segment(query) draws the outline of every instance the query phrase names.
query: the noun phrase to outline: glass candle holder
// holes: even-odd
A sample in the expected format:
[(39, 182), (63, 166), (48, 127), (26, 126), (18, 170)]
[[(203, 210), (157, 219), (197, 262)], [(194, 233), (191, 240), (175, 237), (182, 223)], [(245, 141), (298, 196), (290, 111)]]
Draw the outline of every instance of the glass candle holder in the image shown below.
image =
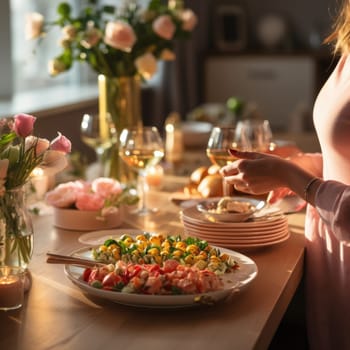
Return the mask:
[(6, 266), (0, 266), (0, 309), (5, 311), (12, 310), (20, 308), (23, 304), (24, 298), (24, 269), (20, 267)]

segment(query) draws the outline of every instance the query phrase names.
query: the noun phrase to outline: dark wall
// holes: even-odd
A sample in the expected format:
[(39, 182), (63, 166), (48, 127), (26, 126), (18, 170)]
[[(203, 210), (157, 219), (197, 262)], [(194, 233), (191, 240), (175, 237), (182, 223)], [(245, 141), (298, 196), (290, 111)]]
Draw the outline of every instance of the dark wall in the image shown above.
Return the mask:
[(340, 0), (249, 0), (209, 0), (210, 5), (214, 11), (217, 6), (221, 4), (232, 4), (240, 6), (245, 11), (247, 18), (247, 25), (249, 34), (248, 49), (257, 49), (259, 45), (256, 35), (257, 24), (262, 17), (269, 14), (277, 14), (283, 16), (288, 24), (292, 37), (293, 43), (293, 49), (297, 50), (310, 48), (313, 44), (311, 43), (316, 35), (323, 39), (329, 33), (333, 19), (336, 15)]

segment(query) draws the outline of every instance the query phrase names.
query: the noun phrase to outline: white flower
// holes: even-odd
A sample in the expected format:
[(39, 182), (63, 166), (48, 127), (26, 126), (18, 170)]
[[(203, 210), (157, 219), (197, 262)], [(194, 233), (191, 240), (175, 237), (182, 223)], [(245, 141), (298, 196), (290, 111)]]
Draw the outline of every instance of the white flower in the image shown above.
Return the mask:
[(44, 155), (42, 164), (40, 164), (40, 168), (42, 168), (45, 170), (45, 174), (50, 175), (52, 175), (62, 170), (67, 167), (68, 163), (67, 159), (65, 156), (65, 154), (59, 151), (49, 150), (47, 150)]
[(25, 28), (25, 35), (26, 39), (30, 40), (31, 39), (37, 38), (42, 34), (42, 30), (44, 21), (44, 18), (40, 13), (34, 12), (26, 15)]
[(66, 39), (71, 40), (75, 39), (75, 38), (77, 34), (77, 29), (72, 25), (66, 25), (66, 26), (62, 28), (63, 37)]
[(36, 156), (40, 156), (41, 155), (48, 149), (50, 145), (50, 141), (46, 139), (42, 138), (40, 138), (30, 135), (31, 136), (27, 136), (25, 140), (25, 149), (26, 151), (36, 145), (35, 154)]
[(48, 66), (49, 73), (51, 76), (55, 76), (63, 72), (67, 69), (64, 63), (61, 61), (57, 59), (54, 59), (49, 61)]
[(190, 9), (186, 9), (180, 12), (180, 18), (182, 21), (182, 29), (186, 31), (192, 31), (197, 24), (198, 20), (198, 19), (194, 12)]
[(157, 69), (157, 61), (153, 54), (149, 53), (147, 53), (135, 59), (135, 65), (138, 71), (145, 79), (149, 79), (156, 73)]
[(160, 57), (161, 60), (167, 61), (171, 61), (175, 60), (176, 56), (174, 52), (171, 50), (167, 49), (163, 49), (161, 52)]

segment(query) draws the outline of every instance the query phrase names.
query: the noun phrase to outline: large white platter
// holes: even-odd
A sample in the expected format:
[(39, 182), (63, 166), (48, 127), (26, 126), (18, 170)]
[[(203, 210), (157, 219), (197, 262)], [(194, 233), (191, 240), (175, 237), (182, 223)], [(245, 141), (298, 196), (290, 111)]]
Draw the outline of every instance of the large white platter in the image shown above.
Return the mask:
[[(223, 248), (215, 247), (233, 257), (241, 267), (233, 272), (224, 274), (222, 277), (224, 284), (224, 289), (219, 291), (211, 292), (200, 294), (178, 295), (154, 295), (132, 294), (98, 289), (90, 286), (81, 279), (83, 268), (71, 265), (65, 265), (64, 271), (67, 277), (83, 292), (95, 297), (106, 299), (116, 303), (138, 307), (157, 308), (172, 308), (191, 307), (206, 304), (210, 305), (227, 298), (235, 293), (241, 292), (244, 289), (254, 280), (258, 273), (258, 269), (254, 261), (244, 255), (234, 251)], [(72, 255), (87, 258), (91, 258), (91, 251), (92, 247), (88, 247), (73, 252)]]

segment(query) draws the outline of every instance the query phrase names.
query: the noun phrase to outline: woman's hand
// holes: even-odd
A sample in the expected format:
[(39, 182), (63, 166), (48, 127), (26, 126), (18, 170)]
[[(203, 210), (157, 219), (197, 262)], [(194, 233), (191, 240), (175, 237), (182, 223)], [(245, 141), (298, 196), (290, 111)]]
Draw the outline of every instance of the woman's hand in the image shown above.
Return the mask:
[(228, 150), (232, 156), (238, 159), (220, 170), (221, 175), (225, 177), (226, 182), (233, 185), (239, 191), (254, 194), (262, 194), (281, 187), (285, 187), (286, 183), (283, 176), (284, 170), (289, 162), (280, 157), (263, 153), (251, 152), (243, 152), (233, 149)]

